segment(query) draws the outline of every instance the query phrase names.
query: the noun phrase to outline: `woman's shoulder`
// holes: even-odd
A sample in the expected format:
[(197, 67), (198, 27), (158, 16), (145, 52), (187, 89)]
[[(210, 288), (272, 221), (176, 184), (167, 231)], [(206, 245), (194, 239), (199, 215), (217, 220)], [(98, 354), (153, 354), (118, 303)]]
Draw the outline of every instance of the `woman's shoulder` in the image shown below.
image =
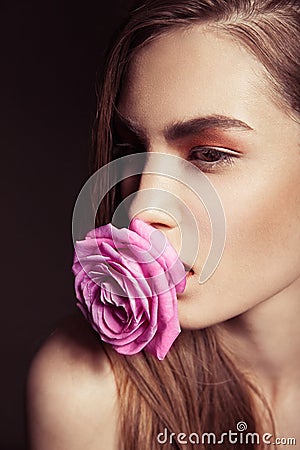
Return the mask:
[(47, 339), (36, 354), (31, 366), (30, 375), (34, 374), (39, 376), (50, 373), (53, 376), (71, 376), (73, 384), (79, 381), (81, 383), (86, 381), (108, 382), (113, 380), (113, 375), (110, 363), (103, 346), (97, 335), (83, 317), (74, 314), (63, 321), (53, 332)]
[(89, 449), (100, 448), (111, 449), (115, 448), (117, 405), (116, 387), (113, 373), (107, 356), (100, 341), (85, 320), (79, 316), (74, 316), (65, 321), (62, 325), (53, 332), (35, 356), (30, 369), (28, 379), (28, 411), (29, 433), (32, 449), (38, 448), (42, 450), (71, 448), (75, 450), (81, 448)]

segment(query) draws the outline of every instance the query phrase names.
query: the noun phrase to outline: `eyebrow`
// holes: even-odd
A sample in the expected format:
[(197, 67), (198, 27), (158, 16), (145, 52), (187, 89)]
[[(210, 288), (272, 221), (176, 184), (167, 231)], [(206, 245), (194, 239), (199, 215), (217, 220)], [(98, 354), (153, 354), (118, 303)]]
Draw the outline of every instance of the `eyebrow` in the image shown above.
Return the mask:
[(126, 127), (129, 131), (133, 132), (136, 136), (144, 140), (145, 142), (147, 139), (147, 135), (146, 130), (139, 126), (136, 122), (131, 119), (127, 118), (122, 115), (118, 109), (115, 109), (115, 113), (113, 118), (113, 122), (114, 126), (118, 126), (118, 121), (122, 125)]
[(249, 131), (254, 129), (241, 120), (226, 116), (220, 115), (210, 115), (206, 116), (192, 119), (185, 121), (176, 122), (167, 127), (164, 131), (164, 135), (167, 141), (172, 141), (179, 140), (183, 138), (191, 136), (196, 135), (206, 130), (211, 129), (230, 129), (247, 130)]
[[(228, 116), (220, 115), (209, 115), (191, 119), (184, 121), (180, 121), (172, 123), (163, 130), (163, 135), (167, 141), (174, 141), (196, 135), (208, 129), (222, 129), (224, 130), (235, 129), (243, 131), (253, 131), (252, 127), (243, 121)], [(123, 116), (120, 111), (116, 110), (116, 118), (120, 120), (130, 131), (134, 132), (137, 136), (143, 138), (145, 141), (147, 135), (146, 130), (141, 127), (134, 121)]]

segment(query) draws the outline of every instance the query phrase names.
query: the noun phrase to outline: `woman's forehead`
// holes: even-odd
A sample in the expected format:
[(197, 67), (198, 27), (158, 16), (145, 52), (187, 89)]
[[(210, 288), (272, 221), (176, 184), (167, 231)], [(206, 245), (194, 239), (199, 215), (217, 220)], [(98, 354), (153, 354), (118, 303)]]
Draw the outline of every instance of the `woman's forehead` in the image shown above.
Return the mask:
[(154, 128), (167, 122), (177, 122), (181, 120), (188, 120), (196, 116), (221, 115), (230, 116), (247, 122), (247, 108), (257, 99), (266, 94), (264, 68), (260, 62), (240, 44), (225, 34), (210, 30), (199, 25), (189, 27), (185, 30), (180, 29), (161, 36), (137, 52), (132, 61), (125, 80), (123, 86), (118, 107), (122, 115), (147, 127)]

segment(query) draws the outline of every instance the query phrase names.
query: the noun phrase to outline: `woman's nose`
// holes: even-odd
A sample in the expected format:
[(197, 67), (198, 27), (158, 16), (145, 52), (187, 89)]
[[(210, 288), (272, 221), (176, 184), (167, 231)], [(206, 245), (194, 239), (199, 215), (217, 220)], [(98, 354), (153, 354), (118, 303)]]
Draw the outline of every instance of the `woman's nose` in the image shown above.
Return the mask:
[(126, 202), (127, 219), (130, 221), (135, 217), (140, 219), (164, 233), (170, 242), (179, 254), (180, 258), (188, 264), (193, 263), (199, 247), (199, 230), (191, 206), (192, 197), (188, 184), (190, 180), (191, 176), (186, 167), (186, 161), (174, 156), (164, 153), (159, 153), (155, 154), (150, 152), (147, 156), (142, 172), (140, 174), (140, 182), (137, 191), (128, 196), (124, 201), (124, 206)]
[(168, 232), (178, 226), (178, 224), (175, 219), (170, 213), (161, 209), (156, 209), (154, 205), (149, 205), (147, 208), (139, 211), (135, 214), (133, 214), (131, 218), (136, 217), (140, 219), (149, 224), (155, 228), (159, 229), (164, 232)]
[(130, 218), (137, 217), (153, 226), (169, 229), (176, 227), (181, 221), (180, 201), (177, 182), (161, 174), (151, 173), (143, 173), (140, 180), (139, 188), (134, 197), (129, 212)]
[(135, 195), (129, 209), (129, 219), (138, 218), (164, 233), (178, 251), (180, 247), (180, 227), (182, 216), (179, 197), (175, 194), (177, 189), (175, 185), (176, 181), (168, 179), (164, 176), (153, 174), (142, 174), (139, 189)]

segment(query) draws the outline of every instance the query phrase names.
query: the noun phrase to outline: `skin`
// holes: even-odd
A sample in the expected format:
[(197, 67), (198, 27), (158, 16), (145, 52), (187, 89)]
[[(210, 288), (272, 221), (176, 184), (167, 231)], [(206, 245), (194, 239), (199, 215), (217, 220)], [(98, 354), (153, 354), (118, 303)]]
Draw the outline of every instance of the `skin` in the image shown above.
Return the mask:
[[(300, 375), (299, 356), (300, 232), (300, 198), (299, 175), (300, 171), (299, 126), (281, 105), (276, 103), (265, 78), (264, 68), (243, 46), (224, 34), (196, 25), (183, 30), (177, 30), (154, 41), (136, 54), (121, 94), (118, 111), (125, 120), (118, 119), (117, 128), (120, 142), (146, 151), (170, 154), (190, 161), (206, 174), (217, 191), (222, 203), (226, 218), (226, 244), (220, 264), (206, 283), (199, 285), (198, 280), (209, 249), (211, 237), (209, 220), (205, 209), (190, 190), (174, 180), (156, 175), (142, 175), (140, 189), (159, 188), (177, 195), (195, 215), (201, 234), (201, 246), (188, 278), (185, 292), (178, 297), (180, 322), (183, 328), (200, 328), (219, 323), (224, 340), (232, 350), (239, 364), (249, 373), (266, 396), (273, 411), (279, 435), (297, 437), (300, 398), (298, 381)], [(87, 431), (81, 423), (91, 421), (95, 438), (88, 448), (117, 448), (113, 438), (116, 432), (115, 389), (109, 365), (99, 347), (93, 344), (95, 337), (87, 330), (73, 336), (69, 331), (56, 333), (41, 351), (33, 365), (29, 379), (30, 419), (33, 448), (51, 449), (51, 436), (55, 435), (58, 443), (61, 434), (69, 448), (76, 449)], [(171, 206), (158, 201), (157, 207), (143, 211), (137, 194), (130, 213), (140, 209), (139, 217), (164, 232), (175, 247), (180, 250), (180, 223), (176, 223), (167, 212)], [(164, 132), (175, 123), (212, 116), (224, 116), (244, 122), (245, 126), (226, 127), (215, 124), (183, 137), (172, 139)], [(221, 147), (232, 156), (231, 164), (215, 164), (203, 163), (203, 146)], [(74, 432), (65, 435), (66, 426), (57, 426), (57, 408), (53, 413), (53, 397), (65, 415), (65, 421)], [(89, 396), (80, 378), (94, 382), (95, 392)], [(68, 387), (62, 403), (60, 387), (71, 377), (73, 381)], [(84, 333), (90, 335), (85, 344), (80, 343)], [(83, 397), (86, 401), (83, 408), (77, 408)], [(47, 443), (42, 433), (49, 428)], [(138, 134), (123, 124), (129, 122)], [(37, 415), (42, 425), (34, 426)], [(130, 187), (125, 185), (123, 189), (124, 195)], [(50, 372), (52, 379), (51, 385), (47, 380)], [(103, 439), (108, 441), (101, 447)]]
[[(255, 375), (272, 405), (280, 410), (283, 399), (291, 398), (291, 390), (299, 399), (299, 325), (298, 320), (300, 309), (300, 189), (299, 185), (300, 163), (300, 136), (299, 125), (274, 99), (266, 80), (264, 69), (260, 62), (232, 38), (199, 26), (183, 31), (176, 31), (162, 37), (138, 53), (134, 60), (118, 106), (119, 113), (144, 135), (144, 146), (147, 151), (165, 153), (189, 160), (207, 175), (217, 191), (222, 202), (226, 218), (226, 244), (220, 264), (207, 282), (199, 286), (198, 280), (209, 248), (211, 238), (207, 213), (192, 192), (170, 178), (153, 175), (143, 175), (139, 189), (157, 188), (164, 189), (180, 197), (194, 214), (201, 233), (201, 247), (188, 280), (185, 292), (179, 296), (179, 317), (182, 328), (201, 328), (221, 322), (225, 339), (246, 368)], [(237, 127), (226, 129), (214, 126), (177, 140), (166, 139), (164, 131), (175, 123), (214, 115), (241, 120), (250, 129)], [(143, 211), (137, 197), (131, 210), (141, 209), (137, 216), (163, 231), (175, 247), (179, 249), (179, 227), (169, 216), (170, 204), (163, 204), (157, 196), (157, 209)], [(190, 159), (192, 148), (207, 145), (218, 146), (235, 155), (231, 164), (210, 166), (203, 162), (203, 153), (194, 154), (199, 158)], [(292, 417), (296, 402), (292, 401), (286, 406), (285, 417)], [(287, 393), (287, 379), (293, 386)], [(297, 430), (294, 423), (292, 430), (295, 435)], [(128, 136), (133, 144), (136, 137)]]
[(27, 422), (29, 446), (30, 450), (99, 450), (117, 450), (117, 393), (113, 374), (107, 358), (95, 333), (80, 314), (67, 318), (49, 338), (35, 357), (30, 369), (27, 388)]

